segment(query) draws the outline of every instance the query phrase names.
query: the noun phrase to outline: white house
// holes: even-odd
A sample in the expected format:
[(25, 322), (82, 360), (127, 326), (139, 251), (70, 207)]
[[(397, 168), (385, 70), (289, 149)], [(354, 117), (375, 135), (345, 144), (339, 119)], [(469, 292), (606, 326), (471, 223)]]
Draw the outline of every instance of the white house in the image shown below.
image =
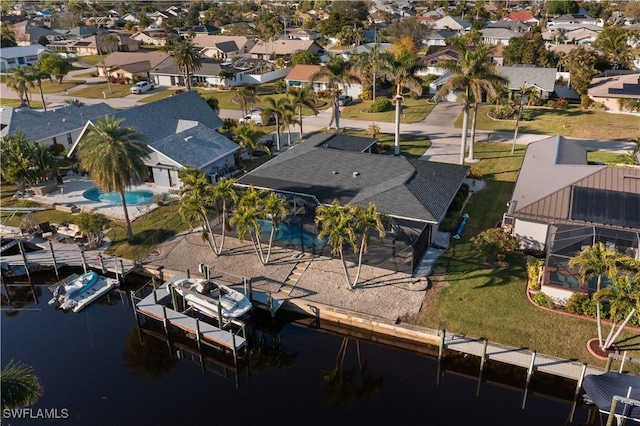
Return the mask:
[[(299, 64), (294, 66), (285, 78), (285, 81), (288, 87), (303, 87), (310, 84), (315, 92), (325, 91), (329, 89), (329, 81), (327, 77), (322, 77), (312, 81), (311, 78), (314, 74), (322, 69), (322, 65), (305, 65)], [(352, 83), (348, 85), (340, 85), (343, 94), (355, 98), (359, 97), (362, 92), (362, 85), (359, 83)]]
[(38, 44), (32, 44), (34, 45), (23, 46), (7, 47), (0, 49), (0, 72), (8, 72), (13, 68), (17, 66), (31, 66), (37, 61), (40, 55), (46, 51), (45, 47)]

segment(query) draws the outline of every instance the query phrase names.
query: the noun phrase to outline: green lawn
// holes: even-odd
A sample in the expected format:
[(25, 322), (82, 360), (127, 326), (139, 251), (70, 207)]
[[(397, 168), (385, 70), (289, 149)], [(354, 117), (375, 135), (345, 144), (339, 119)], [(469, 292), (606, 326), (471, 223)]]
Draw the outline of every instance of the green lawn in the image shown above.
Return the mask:
[[(431, 145), (429, 138), (425, 136), (419, 136), (404, 134), (400, 134), (400, 151), (401, 155), (411, 158), (420, 158)], [(375, 136), (378, 140), (378, 146), (384, 150), (381, 154), (388, 155), (394, 155), (395, 134), (390, 134), (382, 133)], [(347, 134), (349, 134), (357, 136), (370, 137), (366, 131), (347, 131)]]
[[(640, 126), (640, 117), (636, 116), (620, 114), (613, 114), (600, 111), (584, 111), (578, 106), (571, 105), (567, 111), (533, 107), (529, 108), (533, 115), (533, 121), (520, 121), (519, 131), (523, 133), (545, 134), (554, 135), (558, 134), (563, 136), (609, 140), (630, 140), (638, 137)], [(477, 129), (482, 130), (487, 130), (513, 132), (515, 128), (515, 120), (493, 120), (486, 115), (494, 106), (482, 106), (478, 112)], [(460, 129), (462, 125), (462, 116), (459, 116), (454, 124)]]
[[(390, 111), (379, 113), (371, 113), (365, 112), (372, 101), (362, 101), (343, 108), (341, 117), (347, 119), (364, 120), (374, 122), (395, 122), (395, 108)], [(406, 98), (403, 104), (401, 119), (401, 123), (407, 123), (409, 124), (419, 122), (425, 119), (428, 114), (433, 110), (436, 104), (428, 104), (425, 99), (416, 99)]]
[(97, 64), (102, 59), (100, 55), (89, 55), (85, 56), (82, 56), (75, 59), (79, 62), (89, 65), (93, 66)]
[[(57, 93), (62, 92), (66, 90), (70, 90), (77, 86), (86, 83), (82, 80), (67, 79), (63, 80), (63, 83), (59, 83), (55, 79), (52, 81), (47, 80), (42, 82), (42, 89), (44, 94)], [(39, 96), (39, 89), (36, 87), (31, 89), (33, 96)]]
[[(17, 99), (10, 99), (0, 98), (0, 105), (6, 107), (11, 107), (16, 108), (20, 106), (20, 101)], [(34, 101), (30, 101), (31, 108), (34, 109), (39, 109), (43, 107), (42, 102), (40, 101), (32, 100)], [(39, 99), (39, 94), (38, 97)]]
[(107, 98), (119, 98), (128, 96), (131, 85), (123, 84), (111, 84), (111, 93), (109, 89), (107, 82), (94, 84), (69, 92), (69, 95), (77, 97), (82, 97), (100, 99), (104, 98), (103, 91)]
[[(470, 217), (468, 224), (460, 240), (451, 240), (451, 246), (439, 260), (433, 277), (434, 290), (430, 300), (416, 322), (420, 325), (436, 329), (445, 328), (453, 332), (465, 334), (516, 347), (525, 347), (546, 354), (587, 362), (591, 365), (604, 365), (588, 354), (585, 341), (598, 335), (595, 323), (542, 310), (530, 304), (525, 296), (526, 284), (525, 255), (515, 254), (507, 257), (508, 266), (487, 265), (473, 249), (468, 239), (484, 230), (494, 226), (500, 221), (512, 192), (524, 154), (524, 147), (517, 147), (516, 155), (511, 156), (509, 146), (481, 142), (476, 145), (477, 157), (482, 160), (475, 165), (484, 175), (488, 187), (472, 197), (464, 210)], [(639, 347), (640, 336), (627, 331), (621, 338), (629, 340), (624, 344), (630, 348)], [(632, 356), (637, 357), (640, 352), (636, 351)]]

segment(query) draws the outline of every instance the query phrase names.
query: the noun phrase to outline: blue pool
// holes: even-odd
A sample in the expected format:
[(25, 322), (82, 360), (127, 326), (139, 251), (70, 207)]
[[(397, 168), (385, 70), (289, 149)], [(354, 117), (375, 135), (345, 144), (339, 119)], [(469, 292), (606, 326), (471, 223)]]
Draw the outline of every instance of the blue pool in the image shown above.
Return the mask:
[[(97, 202), (104, 202), (112, 204), (121, 204), (121, 195), (117, 192), (105, 192), (96, 187), (92, 187), (83, 193), (83, 197), (89, 200)], [(125, 192), (125, 200), (128, 205), (144, 204), (153, 201), (154, 192), (147, 190), (133, 190)]]
[[(296, 245), (302, 242), (304, 247), (314, 247), (318, 248), (326, 246), (327, 241), (324, 239), (318, 239), (310, 230), (303, 229), (298, 225), (293, 225), (285, 223), (281, 223), (278, 228), (274, 236), (274, 240), (280, 241)], [(263, 238), (268, 239), (271, 231), (271, 221), (260, 220), (260, 225), (262, 232)]]

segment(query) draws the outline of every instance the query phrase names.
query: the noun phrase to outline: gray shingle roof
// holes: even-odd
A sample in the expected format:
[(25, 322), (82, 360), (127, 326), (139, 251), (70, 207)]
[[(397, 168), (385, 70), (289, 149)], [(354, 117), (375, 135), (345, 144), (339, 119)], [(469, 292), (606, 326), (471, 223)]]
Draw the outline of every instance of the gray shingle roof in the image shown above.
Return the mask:
[(553, 92), (555, 86), (556, 74), (557, 70), (554, 68), (547, 68), (524, 65), (518, 66), (508, 66), (498, 67), (498, 73), (509, 80), (509, 84), (508, 86), (510, 90), (519, 90), (526, 80), (527, 87), (534, 85), (543, 90), (549, 92)]
[(374, 202), (382, 212), (393, 216), (428, 222), (438, 222), (443, 216), (467, 173), (467, 167), (419, 160), (411, 160), (401, 157), (367, 154), (314, 147), (307, 141), (282, 154), (239, 179), (238, 183), (245, 185), (252, 184), (256, 186), (283, 191), (310, 194), (316, 197), (320, 203), (331, 203), (333, 199), (338, 199), (342, 204), (351, 203), (365, 205), (370, 201)]
[(68, 133), (82, 128), (88, 120), (92, 120), (116, 112), (116, 110), (104, 103), (80, 107), (71, 105), (45, 112), (36, 111), (26, 108), (16, 109), (8, 107), (4, 107), (0, 113), (2, 116), (2, 124), (8, 124), (0, 132), (0, 136), (11, 135), (21, 129), (29, 140), (39, 141), (52, 138), (54, 136)]
[(321, 147), (346, 151), (359, 152), (364, 152), (376, 142), (376, 138), (370, 138), (341, 134), (331, 134), (321, 133), (311, 137), (306, 141), (316, 147)]
[[(201, 67), (198, 69), (193, 71), (192, 74), (195, 76), (218, 76), (222, 68), (221, 69), (220, 63), (212, 60), (203, 59), (201, 62)], [(152, 75), (162, 74), (167, 75), (177, 75), (181, 76), (184, 75), (183, 71), (177, 66), (172, 62), (165, 62), (158, 67), (151, 71)]]
[(199, 168), (203, 167), (219, 158), (224, 156), (239, 149), (238, 145), (228, 139), (214, 130), (204, 125), (199, 124), (188, 129), (148, 144), (154, 149), (158, 151), (184, 166), (193, 166)]

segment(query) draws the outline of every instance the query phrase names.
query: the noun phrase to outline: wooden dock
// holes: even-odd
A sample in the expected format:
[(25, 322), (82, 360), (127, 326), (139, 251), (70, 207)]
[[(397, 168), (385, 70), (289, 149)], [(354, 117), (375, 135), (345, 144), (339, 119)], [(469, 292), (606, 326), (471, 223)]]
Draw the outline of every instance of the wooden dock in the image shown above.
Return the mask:
[(246, 339), (242, 336), (237, 335), (231, 331), (225, 330), (177, 311), (166, 306), (171, 298), (169, 290), (169, 284), (173, 281), (186, 278), (186, 276), (177, 275), (170, 280), (154, 290), (147, 296), (136, 304), (136, 310), (146, 316), (163, 322), (165, 326), (172, 325), (188, 333), (195, 335), (197, 341), (203, 340), (232, 350), (235, 354), (246, 345)]

